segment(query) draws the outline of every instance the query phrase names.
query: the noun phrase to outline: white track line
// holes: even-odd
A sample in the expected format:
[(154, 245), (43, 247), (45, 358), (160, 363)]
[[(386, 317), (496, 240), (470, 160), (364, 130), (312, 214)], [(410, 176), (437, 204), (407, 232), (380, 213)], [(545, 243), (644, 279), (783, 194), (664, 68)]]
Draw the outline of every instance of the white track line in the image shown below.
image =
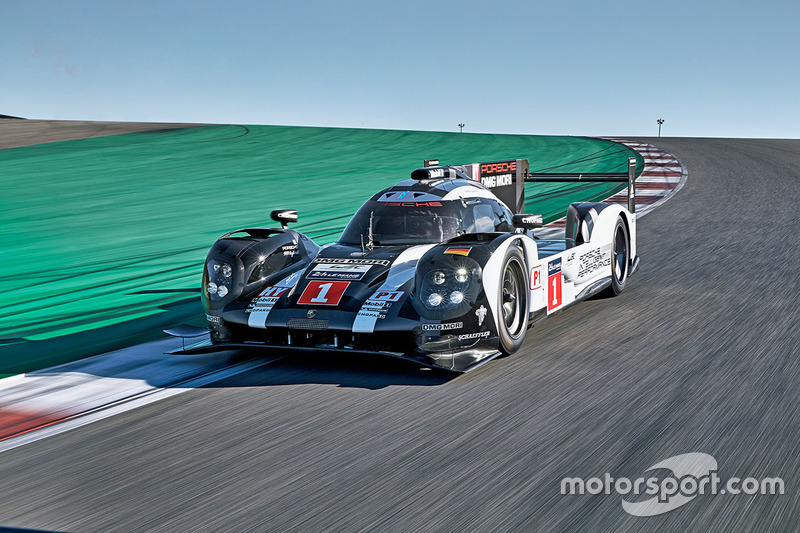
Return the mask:
[(283, 359), (283, 356), (267, 360), (249, 361), (211, 372), (173, 384), (168, 387), (153, 388), (108, 404), (99, 406), (78, 414), (64, 421), (14, 437), (0, 442), (0, 453), (52, 436), (56, 435), (168, 398), (260, 367), (268, 365)]

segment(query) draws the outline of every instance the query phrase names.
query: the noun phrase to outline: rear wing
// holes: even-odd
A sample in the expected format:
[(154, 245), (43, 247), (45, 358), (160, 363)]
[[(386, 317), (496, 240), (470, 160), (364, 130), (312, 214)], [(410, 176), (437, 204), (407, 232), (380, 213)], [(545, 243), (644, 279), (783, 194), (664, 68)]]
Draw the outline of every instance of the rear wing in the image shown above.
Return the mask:
[(635, 213), (635, 196), (636, 158), (628, 158), (628, 166), (627, 173), (622, 172), (594, 173), (530, 173), (529, 168), (529, 163), (527, 159), (519, 159), (468, 164), (464, 165), (451, 165), (447, 167), (439, 167), (439, 160), (424, 160), (425, 167), (452, 168), (485, 186), (511, 209), (516, 214), (524, 214), (524, 182), (550, 183), (559, 182), (628, 183), (628, 209), (630, 213)]
[(600, 183), (627, 182), (628, 186), (628, 211), (635, 214), (635, 191), (636, 169), (636, 158), (632, 157), (628, 159), (628, 169), (627, 173), (528, 173), (525, 177), (525, 182), (587, 182)]

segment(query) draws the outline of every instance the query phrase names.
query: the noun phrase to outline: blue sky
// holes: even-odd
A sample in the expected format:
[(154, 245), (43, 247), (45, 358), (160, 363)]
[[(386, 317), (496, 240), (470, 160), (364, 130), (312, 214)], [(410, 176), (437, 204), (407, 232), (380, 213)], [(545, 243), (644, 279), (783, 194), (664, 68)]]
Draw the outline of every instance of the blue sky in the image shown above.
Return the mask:
[(306, 2), (169, 0), (0, 0), (0, 114), (46, 119), (102, 120), (272, 124), (456, 131), (461, 121), (468, 132), (588, 135), (656, 135), (658, 118), (664, 118), (663, 135), (800, 138), (799, 2), (791, 1), (584, 1), (404, 1), (388, 3), (350, 0)]

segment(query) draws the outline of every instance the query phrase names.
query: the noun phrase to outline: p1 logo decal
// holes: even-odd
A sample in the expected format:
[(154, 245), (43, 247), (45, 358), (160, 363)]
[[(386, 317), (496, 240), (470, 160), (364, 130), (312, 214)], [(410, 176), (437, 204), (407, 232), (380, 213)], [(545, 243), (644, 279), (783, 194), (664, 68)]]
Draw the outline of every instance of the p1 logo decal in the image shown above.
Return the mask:
[(298, 304), (315, 305), (330, 305), (334, 306), (338, 305), (350, 282), (338, 281), (311, 281), (305, 289), (298, 301)]
[(547, 308), (548, 312), (552, 312), (562, 305), (562, 271), (561, 267), (562, 263), (561, 257), (555, 260), (548, 262), (548, 289)]
[(530, 290), (534, 290), (538, 289), (542, 287), (542, 265), (531, 267), (530, 278)]
[(387, 302), (395, 302), (399, 301), (403, 294), (403, 291), (376, 291), (368, 300), (373, 300)]

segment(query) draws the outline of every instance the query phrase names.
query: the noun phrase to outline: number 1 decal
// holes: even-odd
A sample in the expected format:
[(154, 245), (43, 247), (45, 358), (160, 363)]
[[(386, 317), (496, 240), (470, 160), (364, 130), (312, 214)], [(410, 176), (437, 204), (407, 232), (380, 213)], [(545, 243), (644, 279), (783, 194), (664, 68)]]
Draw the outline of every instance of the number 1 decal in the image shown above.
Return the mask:
[(298, 301), (299, 304), (320, 305), (338, 305), (342, 297), (350, 282), (334, 281), (325, 282), (319, 281), (311, 281), (306, 287)]
[(556, 260), (548, 262), (548, 294), (547, 307), (548, 313), (554, 311), (562, 305), (562, 285), (561, 258), (556, 259)]
[(331, 283), (324, 283), (319, 286), (320, 291), (319, 291), (318, 295), (310, 299), (310, 303), (316, 303), (327, 304), (327, 294), (333, 284)]

